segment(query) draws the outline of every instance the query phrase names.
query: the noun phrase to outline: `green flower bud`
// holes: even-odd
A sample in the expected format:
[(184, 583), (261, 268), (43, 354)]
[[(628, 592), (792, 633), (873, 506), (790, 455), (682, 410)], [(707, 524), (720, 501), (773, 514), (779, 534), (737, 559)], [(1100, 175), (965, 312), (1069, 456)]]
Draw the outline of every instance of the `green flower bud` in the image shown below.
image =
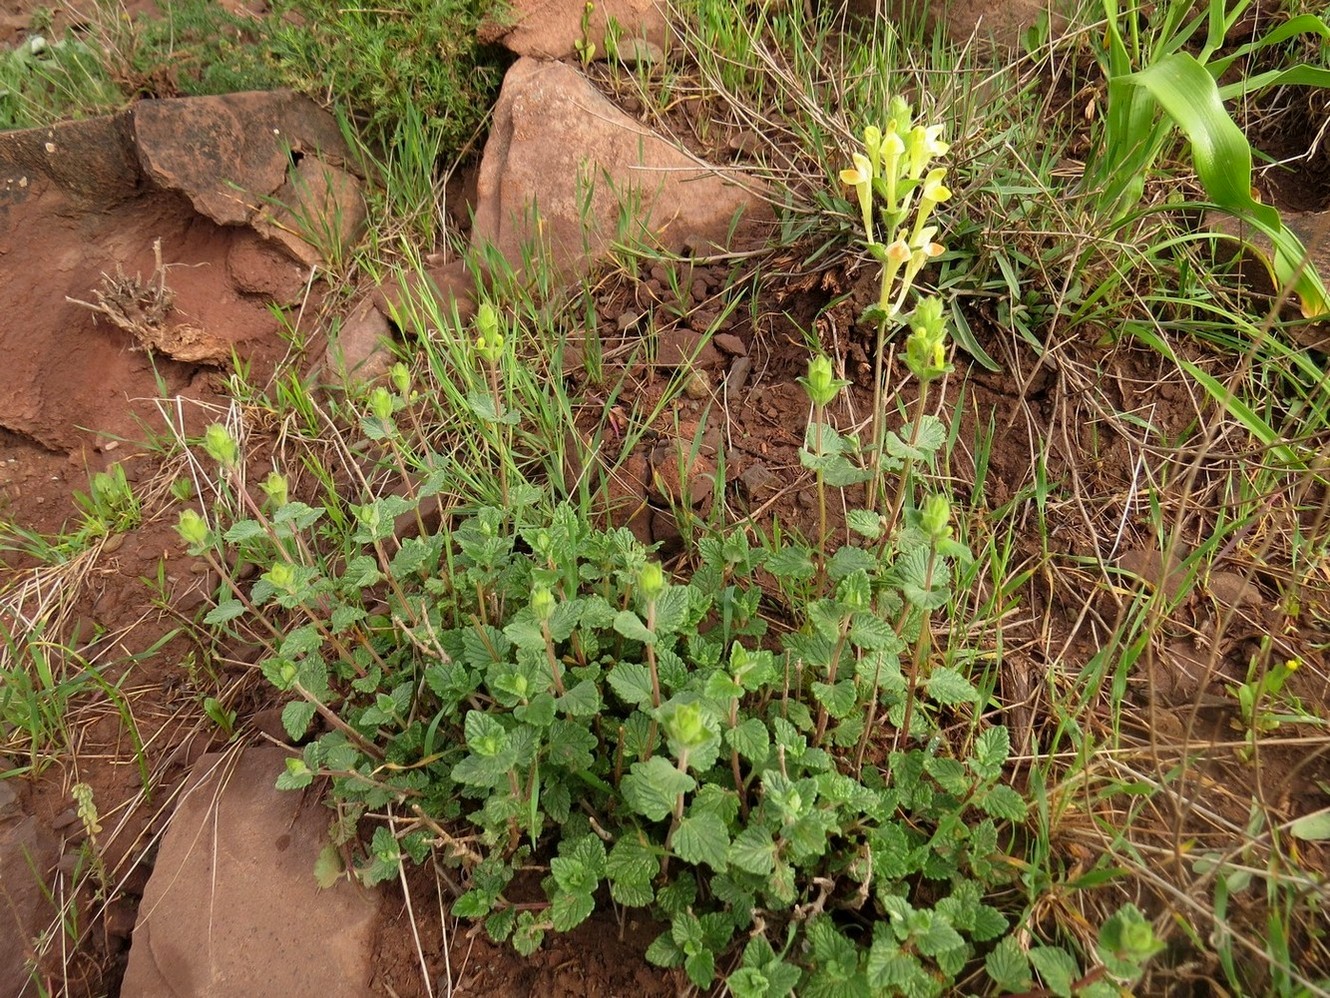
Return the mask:
[(890, 99), (888, 109), (888, 123), (887, 132), (903, 136), (910, 132), (913, 120), (911, 106), (907, 101), (898, 95)]
[(289, 494), (289, 484), (285, 476), (274, 470), (269, 473), (261, 486), (262, 490), (272, 501), (276, 507), (284, 506), (288, 502)]
[(695, 702), (681, 704), (677, 703), (666, 706), (661, 712), (664, 729), (677, 754), (679, 749), (691, 750), (706, 744), (712, 738), (712, 733), (707, 724), (701, 705)]
[(370, 393), (369, 402), (372, 415), (381, 422), (387, 423), (391, 421), (394, 407), (392, 394), (382, 386), (378, 386)]
[(410, 394), (410, 369), (403, 363), (399, 362), (390, 367), (389, 376), (394, 386), (404, 399), (408, 398)]
[(495, 309), (486, 301), (479, 306), (475, 320), (477, 332), (476, 349), (482, 360), (491, 365), (497, 364), (503, 355), (504, 337), (500, 334), (498, 316)]
[(530, 600), (530, 605), (533, 615), (541, 622), (548, 622), (554, 613), (556, 601), (552, 592), (545, 585), (538, 585), (533, 588)]
[(842, 387), (846, 385), (847, 381), (835, 379), (831, 360), (824, 355), (818, 355), (809, 361), (807, 377), (798, 379), (814, 404), (824, 407), (834, 400)]
[(193, 509), (187, 509), (181, 512), (176, 529), (184, 541), (193, 548), (203, 548), (209, 543), (209, 528), (203, 517)]
[(934, 297), (921, 300), (910, 317), (911, 333), (906, 342), (906, 362), (912, 373), (922, 381), (930, 381), (950, 371), (952, 367), (946, 362), (947, 339), (945, 323), (942, 315), (943, 303), (939, 298)]
[[(289, 690), (294, 685), (298, 678), (298, 668), (295, 663), (288, 661), (283, 661), (278, 670), (278, 687), (284, 691)], [(298, 760), (299, 766), (308, 772), (303, 759)]]
[(638, 588), (644, 599), (650, 602), (655, 600), (664, 591), (666, 584), (664, 573), (659, 563), (648, 561), (641, 568), (638, 578)]
[(203, 446), (206, 453), (220, 464), (227, 470), (235, 469), (239, 463), (238, 443), (223, 424), (215, 423), (206, 428), (203, 440)]
[(949, 501), (945, 495), (935, 494), (927, 497), (920, 512), (919, 525), (932, 541), (946, 540), (951, 534), (951, 509)]
[(289, 592), (294, 589), (296, 581), (296, 571), (293, 565), (285, 562), (277, 562), (268, 571), (263, 574), (262, 578), (269, 582), (274, 588), (280, 591)]

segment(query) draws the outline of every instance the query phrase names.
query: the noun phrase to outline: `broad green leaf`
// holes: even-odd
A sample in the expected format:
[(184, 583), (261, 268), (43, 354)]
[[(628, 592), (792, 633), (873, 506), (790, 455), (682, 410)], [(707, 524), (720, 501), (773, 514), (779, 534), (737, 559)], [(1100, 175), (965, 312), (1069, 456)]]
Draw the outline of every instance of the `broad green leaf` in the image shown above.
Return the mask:
[(241, 519), (228, 528), (223, 535), (223, 539), (230, 543), (237, 544), (243, 543), (266, 537), (263, 527), (257, 521), (250, 519)]
[(306, 624), (292, 630), (283, 638), (279, 650), (279, 654), (286, 658), (295, 659), (318, 650), (322, 646), (323, 638), (314, 624)]
[(671, 932), (667, 930), (659, 935), (648, 947), (645, 954), (646, 960), (653, 965), (670, 968), (682, 965), (685, 959), (685, 954), (672, 937)]
[(610, 850), (606, 862), (606, 874), (611, 882), (640, 883), (648, 883), (660, 870), (660, 859), (658, 853), (636, 833), (630, 830), (621, 835)]
[(453, 917), (471, 919), (487, 916), (492, 907), (494, 899), (482, 891), (473, 889), (461, 895), (454, 904), (452, 910)]
[(976, 703), (979, 698), (978, 691), (960, 672), (949, 666), (940, 666), (935, 668), (926, 683), (928, 697), (940, 705), (949, 706), (964, 703)]
[(729, 847), (728, 860), (735, 866), (749, 873), (761, 876), (767, 876), (773, 871), (775, 859), (775, 847), (770, 831), (760, 826), (750, 826), (740, 831)]
[(671, 842), (675, 854), (684, 861), (696, 865), (705, 864), (718, 872), (724, 872), (727, 867), (726, 853), (730, 843), (724, 822), (715, 813), (702, 813), (682, 819)]
[(418, 538), (408, 538), (402, 541), (401, 546), (390, 562), (389, 567), (392, 577), (400, 580), (421, 570), (431, 561), (433, 552), (427, 543)]
[(509, 907), (492, 913), (485, 919), (485, 927), (487, 934), (491, 940), (497, 943), (505, 942), (512, 934), (515, 926), (517, 914), (516, 909)]
[(685, 959), (685, 971), (690, 981), (697, 987), (703, 989), (708, 989), (715, 976), (715, 956), (708, 948), (703, 950)]
[(997, 945), (985, 958), (985, 970), (999, 989), (1009, 992), (1027, 991), (1031, 984), (1028, 961), (1015, 937), (1009, 936), (1000, 941)]
[(302, 758), (286, 758), (285, 763), (285, 769), (278, 777), (276, 781), (276, 788), (280, 790), (302, 789), (312, 782), (314, 775)]
[(558, 699), (558, 708), (570, 717), (579, 718), (593, 717), (602, 709), (599, 689), (596, 683), (588, 678), (579, 682)]
[(652, 820), (662, 820), (672, 812), (679, 794), (688, 792), (694, 789), (696, 782), (691, 776), (681, 772), (661, 756), (654, 756), (649, 761), (633, 763), (629, 774), (623, 778), (622, 787), (625, 800), (634, 811)]
[(342, 633), (359, 621), (365, 619), (367, 613), (364, 608), (355, 606), (339, 605), (332, 610), (331, 617), (332, 632), (337, 633)]
[(549, 760), (570, 772), (583, 772), (592, 768), (597, 744), (596, 736), (584, 722), (580, 723), (564, 719), (555, 719), (550, 727), (548, 736), (549, 744)]
[(315, 704), (302, 700), (289, 702), (283, 709), (281, 718), (284, 729), (293, 742), (297, 742), (305, 737), (315, 713)]
[(1045, 986), (1060, 998), (1072, 998), (1073, 984), (1079, 977), (1079, 968), (1073, 957), (1061, 948), (1046, 946), (1037, 946), (1030, 949), (1028, 957)]
[(884, 528), (884, 519), (881, 513), (863, 509), (851, 509), (846, 516), (846, 526), (854, 532), (870, 540), (877, 540), (881, 535)]
[(1027, 803), (1016, 790), (1005, 784), (998, 784), (985, 793), (978, 796), (975, 802), (984, 812), (998, 818), (1018, 823), (1026, 817)]
[(724, 732), (725, 741), (745, 759), (755, 766), (761, 766), (770, 754), (770, 736), (767, 727), (759, 718), (748, 717), (737, 726)]
[(315, 862), (314, 871), (315, 879), (321, 889), (328, 889), (334, 886), (344, 872), (344, 867), (338, 847), (329, 841), (322, 848)]
[(610, 686), (619, 697), (627, 703), (641, 707), (652, 702), (653, 692), (650, 671), (646, 666), (631, 662), (620, 662), (607, 674), (606, 679)]
[(669, 586), (661, 593), (656, 602), (655, 615), (653, 632), (657, 635), (673, 634), (686, 623), (690, 603), (689, 586)]
[(975, 740), (973, 757), (968, 761), (971, 768), (981, 778), (992, 779), (998, 776), (1010, 753), (1010, 734), (1004, 726), (995, 726), (984, 729)]
[(229, 599), (220, 603), (206, 614), (202, 621), (207, 625), (214, 626), (228, 622), (242, 615), (246, 608), (238, 599)]
[(555, 931), (566, 932), (580, 924), (592, 913), (595, 905), (593, 895), (589, 893), (558, 891), (552, 899), (550, 909), (551, 920)]
[(652, 631), (648, 630), (642, 620), (634, 612), (627, 610), (622, 610), (615, 616), (613, 624), (614, 630), (624, 637), (645, 644), (655, 644), (656, 638)]
[(765, 567), (775, 578), (796, 581), (807, 580), (813, 576), (816, 570), (810, 551), (802, 546), (787, 545), (780, 548), (767, 558)]
[(1289, 833), (1295, 837), (1309, 841), (1324, 841), (1330, 839), (1330, 810), (1323, 810), (1299, 818), (1292, 822), (1288, 828)]
[(507, 733), (500, 722), (481, 710), (472, 710), (467, 713), (464, 723), (466, 743), (471, 750), (479, 755), (492, 757), (500, 754), (508, 744)]
[(853, 680), (844, 680), (832, 685), (816, 682), (812, 683), (811, 688), (814, 697), (834, 719), (841, 720), (848, 716), (857, 707), (857, 694), (856, 685)]

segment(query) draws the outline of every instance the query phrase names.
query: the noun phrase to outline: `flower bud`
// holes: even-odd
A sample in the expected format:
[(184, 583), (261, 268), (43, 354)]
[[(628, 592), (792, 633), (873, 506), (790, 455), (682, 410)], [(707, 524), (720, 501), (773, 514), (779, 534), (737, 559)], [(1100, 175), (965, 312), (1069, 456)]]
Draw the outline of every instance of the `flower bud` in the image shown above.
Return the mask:
[(945, 324), (942, 315), (943, 304), (938, 297), (921, 300), (910, 317), (911, 333), (906, 342), (906, 363), (913, 374), (923, 382), (937, 378), (951, 370), (946, 360), (947, 338)]
[(406, 364), (399, 362), (390, 367), (389, 376), (394, 386), (402, 397), (406, 400), (410, 395), (410, 385), (411, 379), (409, 369)]
[(950, 519), (951, 509), (949, 501), (944, 495), (935, 494), (927, 497), (920, 512), (920, 527), (934, 543), (946, 539), (951, 535)]
[(700, 703), (690, 702), (670, 705), (661, 710), (663, 725), (667, 736), (676, 748), (691, 750), (706, 744), (712, 736)]
[(533, 615), (541, 622), (548, 622), (554, 613), (556, 600), (553, 594), (547, 586), (538, 585), (533, 588), (530, 600), (530, 605)]
[(370, 394), (369, 402), (372, 415), (382, 423), (391, 423), (394, 408), (392, 395), (383, 386), (377, 386)]
[(275, 507), (282, 507), (288, 502), (289, 494), (289, 483), (285, 476), (273, 469), (261, 485), (262, 490), (272, 501)]
[(644, 599), (650, 602), (659, 597), (664, 590), (666, 585), (664, 573), (659, 563), (649, 561), (644, 564), (639, 572), (638, 581), (638, 588)]
[(176, 528), (182, 539), (193, 548), (203, 548), (209, 543), (209, 528), (203, 517), (193, 509), (187, 509), (181, 512)]
[(810, 359), (807, 377), (798, 379), (814, 404), (823, 407), (831, 403), (847, 382), (835, 379), (831, 361), (823, 354)]
[(477, 332), (476, 349), (482, 360), (491, 365), (497, 364), (502, 357), (504, 340), (499, 328), (498, 316), (493, 306), (486, 302), (479, 306), (475, 320)]
[(239, 463), (238, 443), (223, 424), (215, 423), (206, 428), (203, 440), (204, 451), (227, 470), (235, 469)]
[(276, 562), (268, 571), (263, 574), (262, 578), (269, 582), (275, 589), (285, 592), (291, 592), (294, 588), (296, 581), (296, 571), (293, 565), (285, 562)]

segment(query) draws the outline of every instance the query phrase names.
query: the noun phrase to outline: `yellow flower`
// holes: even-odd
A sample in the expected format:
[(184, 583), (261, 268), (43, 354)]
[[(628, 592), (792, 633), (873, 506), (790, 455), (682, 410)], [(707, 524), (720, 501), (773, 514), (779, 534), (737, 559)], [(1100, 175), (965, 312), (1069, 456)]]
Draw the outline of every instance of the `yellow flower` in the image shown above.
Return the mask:
[(860, 206), (862, 219), (869, 244), (875, 242), (872, 221), (872, 194), (873, 164), (866, 155), (857, 152), (852, 155), (853, 166), (842, 170), (840, 176), (843, 182), (855, 188)]
[(942, 203), (950, 199), (952, 192), (943, 183), (946, 173), (946, 168), (935, 168), (928, 173), (924, 180), (921, 192), (922, 198), (935, 204)]

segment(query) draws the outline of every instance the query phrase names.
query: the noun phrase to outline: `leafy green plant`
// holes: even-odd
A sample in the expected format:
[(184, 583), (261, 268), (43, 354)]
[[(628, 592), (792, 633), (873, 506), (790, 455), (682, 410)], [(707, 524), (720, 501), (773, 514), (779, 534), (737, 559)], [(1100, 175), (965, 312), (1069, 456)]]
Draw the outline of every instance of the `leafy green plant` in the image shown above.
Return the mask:
[(1260, 653), (1253, 656), (1244, 682), (1230, 685), (1227, 690), (1237, 701), (1240, 717), (1234, 721), (1248, 737), (1249, 745), (1244, 754), (1249, 758), (1255, 757), (1257, 739), (1276, 731), (1285, 724), (1304, 724), (1319, 727), (1327, 727), (1327, 721), (1304, 707), (1298, 697), (1285, 690), (1286, 681), (1301, 667), (1300, 660), (1293, 658), (1268, 664), (1271, 650), (1267, 639)]
[(595, 59), (597, 47), (590, 33), (590, 19), (595, 7), (594, 3), (589, 0), (584, 5), (580, 23), (580, 36), (574, 40), (574, 48), (583, 67), (587, 66)]
[[(476, 27), (487, 6), (475, 0), (414, 0), (389, 6), (348, 6), (321, 0), (286, 0), (274, 5), (271, 47), (285, 82), (308, 93), (334, 95), (363, 129), (372, 148), (385, 149), (402, 118), (412, 109), (423, 115), (444, 149), (461, 150), (478, 128), (496, 92), (502, 68), (493, 55), (483, 52), (476, 40)], [(298, 15), (288, 22), (285, 14)]]
[[(929, 618), (948, 603), (953, 562), (966, 554), (950, 536), (948, 502), (935, 495), (890, 530), (884, 516), (857, 509), (848, 520), (855, 538), (824, 558), (795, 540), (754, 547), (742, 527), (699, 542), (700, 566), (686, 582), (673, 582), (627, 530), (594, 530), (571, 506), (519, 500), (449, 519), (436, 531), (400, 537), (393, 527), (449, 481), (442, 464), (418, 480), (411, 494), (311, 507), (270, 486), (264, 499), (238, 500), (243, 517), (212, 528), (197, 511), (181, 516), (180, 534), (227, 579), (208, 624), (268, 631), (261, 671), (289, 699), (282, 721), (302, 751), (290, 759), (277, 785), (295, 789), (325, 775), (349, 822), (390, 807), (408, 819), (375, 828), (355, 870), (367, 884), (386, 880), (434, 847), (467, 869), (469, 887), (453, 908), (526, 954), (607, 903), (646, 909), (668, 925), (646, 953), (657, 964), (680, 967), (698, 988), (714, 984), (731, 952), (742, 952), (726, 983), (735, 994), (939, 993), (1006, 933), (1011, 920), (983, 897), (1012, 876), (1000, 842), (1026, 815), (1023, 798), (1002, 779), (1011, 744), (1005, 729), (979, 720), (980, 694), (966, 674), (931, 653)], [(820, 571), (828, 589), (785, 610), (782, 634), (767, 628), (774, 609), (755, 580), (765, 572), (787, 592)], [(233, 488), (240, 488), (238, 445), (216, 426), (204, 441)], [(516, 901), (531, 867), (542, 869), (543, 902)], [(234, 555), (264, 569), (248, 587), (226, 571)], [(910, 454), (923, 463), (942, 441), (918, 433)], [(340, 537), (335, 557), (318, 557), (319, 538)]]
[[(1304, 34), (1330, 39), (1330, 27), (1322, 18), (1306, 13), (1285, 21), (1264, 35), (1220, 55), (1227, 35), (1250, 5), (1250, 0), (1210, 0), (1201, 14), (1193, 16), (1193, 5), (1185, 0), (1171, 0), (1148, 30), (1142, 23), (1141, 7), (1134, 5), (1122, 12), (1116, 0), (1103, 0), (1106, 22), (1108, 98), (1101, 148), (1085, 173), (1103, 216), (1116, 224), (1137, 208), (1148, 173), (1172, 139), (1174, 128), (1180, 129), (1191, 144), (1191, 160), (1209, 199), (1219, 208), (1268, 238), (1274, 246), (1270, 266), (1277, 285), (1295, 291), (1305, 317), (1318, 316), (1330, 311), (1326, 290), (1297, 237), (1281, 224), (1278, 211), (1253, 199), (1251, 177), (1251, 144), (1224, 107), (1224, 103), (1279, 84), (1330, 86), (1330, 70), (1305, 64), (1244, 77), (1221, 86), (1220, 81), (1240, 60)], [(1204, 25), (1204, 41), (1194, 42)]]
[(91, 477), (88, 493), (75, 492), (74, 501), (84, 514), (83, 530), (92, 536), (132, 529), (137, 526), (141, 518), (141, 504), (128, 481), (123, 466), (117, 462), (104, 472), (96, 472)]

